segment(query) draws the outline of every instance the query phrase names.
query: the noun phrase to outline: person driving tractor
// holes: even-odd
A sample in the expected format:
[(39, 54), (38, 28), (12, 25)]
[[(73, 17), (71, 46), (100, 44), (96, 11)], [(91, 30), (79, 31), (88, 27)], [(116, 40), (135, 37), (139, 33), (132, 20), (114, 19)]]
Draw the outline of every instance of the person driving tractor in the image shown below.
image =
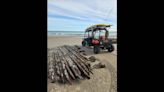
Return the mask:
[(105, 35), (105, 39), (107, 39), (109, 35), (109, 33), (106, 29)]

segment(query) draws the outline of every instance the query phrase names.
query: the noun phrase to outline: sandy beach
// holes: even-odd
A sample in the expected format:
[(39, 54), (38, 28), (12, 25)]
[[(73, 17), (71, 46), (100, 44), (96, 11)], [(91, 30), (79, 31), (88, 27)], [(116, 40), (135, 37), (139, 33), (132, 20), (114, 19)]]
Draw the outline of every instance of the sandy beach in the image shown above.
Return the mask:
[(91, 79), (87, 80), (88, 79), (80, 81), (73, 83), (73, 85), (66, 84), (52, 83), (48, 82), (48, 92), (117, 92), (117, 57), (117, 44), (114, 44), (115, 48), (115, 51), (111, 53), (108, 52), (104, 50), (105, 51), (102, 51), (98, 54), (94, 54), (92, 48), (82, 47), (81, 45), (82, 37), (72, 36), (74, 37), (64, 36), (48, 36), (48, 48), (54, 48), (58, 46), (67, 45), (77, 45), (81, 47), (82, 49), (86, 51), (87, 56), (94, 56), (97, 58), (106, 65), (106, 68), (96, 69), (93, 70), (94, 75), (91, 75)]

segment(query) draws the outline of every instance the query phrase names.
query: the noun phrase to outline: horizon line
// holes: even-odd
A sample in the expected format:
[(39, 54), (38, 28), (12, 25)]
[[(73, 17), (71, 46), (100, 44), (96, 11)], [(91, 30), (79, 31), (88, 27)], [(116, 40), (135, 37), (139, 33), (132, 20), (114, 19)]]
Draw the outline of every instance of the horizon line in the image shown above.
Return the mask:
[[(53, 32), (52, 29), (51, 31), (47, 31), (49, 32)], [(62, 31), (64, 30), (60, 30), (58, 31)], [(79, 30), (77, 31), (81, 31), (83, 30)], [(58, 30), (53, 30), (56, 31)], [(83, 31), (85, 31), (84, 29)], [(68, 30), (67, 29), (67, 31), (68, 31)], [(70, 30), (69, 29), (69, 31), (70, 31)], [(112, 31), (113, 31), (113, 30), (112, 29)], [(117, 31), (117, 30), (116, 29), (116, 31)]]

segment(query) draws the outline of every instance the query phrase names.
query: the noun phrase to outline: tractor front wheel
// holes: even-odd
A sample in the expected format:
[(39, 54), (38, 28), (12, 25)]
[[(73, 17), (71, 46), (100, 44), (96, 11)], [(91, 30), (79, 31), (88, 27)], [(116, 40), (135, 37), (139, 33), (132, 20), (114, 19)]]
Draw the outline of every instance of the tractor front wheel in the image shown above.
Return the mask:
[(86, 46), (86, 41), (82, 41), (82, 45), (83, 47)]
[(108, 52), (110, 52), (114, 51), (114, 46), (112, 45), (110, 45), (108, 49)]
[(93, 51), (94, 49), (94, 53), (97, 54), (100, 52), (100, 48), (99, 45), (95, 45)]

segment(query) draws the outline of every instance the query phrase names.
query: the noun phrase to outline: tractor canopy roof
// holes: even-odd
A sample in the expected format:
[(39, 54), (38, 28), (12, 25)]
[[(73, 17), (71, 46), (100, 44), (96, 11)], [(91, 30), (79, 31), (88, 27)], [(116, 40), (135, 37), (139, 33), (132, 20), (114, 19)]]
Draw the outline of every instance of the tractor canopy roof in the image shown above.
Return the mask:
[(103, 29), (109, 27), (113, 26), (112, 25), (102, 24), (95, 24), (97, 25), (93, 25), (87, 28), (85, 31), (86, 32), (95, 31), (93, 30), (99, 28)]

